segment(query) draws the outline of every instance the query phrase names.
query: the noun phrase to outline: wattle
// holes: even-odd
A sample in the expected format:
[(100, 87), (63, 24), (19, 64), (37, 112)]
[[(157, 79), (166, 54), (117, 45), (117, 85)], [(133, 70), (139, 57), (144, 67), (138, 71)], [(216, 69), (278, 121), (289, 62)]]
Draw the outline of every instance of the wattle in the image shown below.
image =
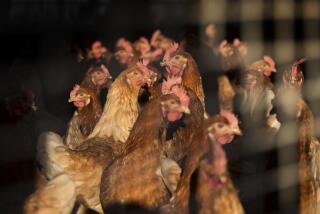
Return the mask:
[(174, 65), (170, 67), (170, 72), (175, 75), (179, 73), (180, 71), (180, 67), (176, 66), (174, 66)]
[(232, 135), (233, 136), (228, 135), (224, 135), (224, 136), (219, 137), (217, 140), (218, 143), (223, 144), (227, 144), (231, 142), (233, 140), (234, 136)]
[(74, 104), (77, 108), (83, 108), (85, 105), (85, 103), (81, 101), (75, 101)]
[(175, 121), (181, 118), (182, 115), (181, 112), (176, 111), (174, 112), (169, 112), (167, 115), (168, 122), (169, 121)]

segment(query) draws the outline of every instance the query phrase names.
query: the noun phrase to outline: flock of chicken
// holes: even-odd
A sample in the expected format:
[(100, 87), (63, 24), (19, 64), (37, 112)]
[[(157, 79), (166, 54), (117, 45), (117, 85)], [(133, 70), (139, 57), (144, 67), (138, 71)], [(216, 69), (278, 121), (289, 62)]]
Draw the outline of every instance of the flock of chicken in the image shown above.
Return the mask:
[[(199, 70), (195, 61), (190, 54), (184, 51), (183, 44), (177, 44), (157, 30), (149, 41), (143, 37), (133, 43), (122, 38), (117, 41), (115, 53), (111, 54), (99, 41), (93, 43), (91, 48), (86, 55), (80, 53), (81, 60), (93, 59), (97, 64), (89, 69), (81, 83), (72, 89), (69, 100), (76, 108), (64, 137), (52, 132), (41, 133), (37, 147), (37, 159), (39, 166), (36, 191), (27, 198), (24, 207), (24, 213), (70, 213), (77, 209), (77, 213), (84, 213), (89, 209), (102, 213), (134, 212), (139, 213), (188, 213), (192, 202), (197, 203), (197, 213), (244, 213), (237, 191), (228, 172), (226, 154), (223, 148), (224, 144), (231, 143), (236, 135), (242, 135), (237, 118), (233, 113), (233, 97), (239, 93), (244, 93), (249, 111), (253, 111), (257, 104), (256, 93), (263, 94), (268, 108), (265, 115), (266, 123), (271, 129), (278, 130), (281, 126), (275, 114), (271, 114), (273, 99), (282, 96), (280, 92), (291, 92), (293, 102), (278, 104), (285, 109), (288, 105), (295, 106), (294, 116), (299, 127), (299, 176), (302, 213), (320, 213), (319, 170), (316, 163), (319, 158), (319, 144), (312, 134), (313, 116), (300, 94), (304, 76), (299, 66), (304, 60), (295, 61), (289, 70), (283, 73), (282, 89), (275, 96), (270, 79), (271, 73), (276, 71), (274, 59), (267, 56), (245, 67), (244, 81), (239, 83), (226, 75), (218, 77), (220, 114), (211, 117), (205, 111), (204, 94)], [(223, 42), (212, 50), (219, 53), (225, 67), (230, 67), (242, 63), (247, 51), (247, 45), (236, 38), (233, 43)], [(120, 75), (112, 81), (108, 68), (100, 62), (108, 62), (113, 56), (124, 68)], [(100, 93), (103, 88), (109, 88), (106, 102), (103, 107), (100, 102)], [(195, 191), (190, 184), (196, 171)]]

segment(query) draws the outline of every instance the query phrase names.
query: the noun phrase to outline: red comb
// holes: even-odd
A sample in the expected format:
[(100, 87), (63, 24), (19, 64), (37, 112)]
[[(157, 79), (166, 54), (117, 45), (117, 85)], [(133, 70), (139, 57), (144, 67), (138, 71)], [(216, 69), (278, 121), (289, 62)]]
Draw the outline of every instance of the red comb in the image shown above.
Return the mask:
[(272, 67), (274, 68), (275, 67), (275, 63), (273, 59), (269, 56), (264, 56), (263, 60), (264, 58), (264, 62), (265, 61)]
[(76, 96), (76, 94), (80, 88), (80, 85), (76, 84), (73, 88), (70, 93), (70, 98), (72, 98)]
[(156, 30), (153, 34), (150, 41), (150, 42), (153, 46), (156, 41), (158, 37), (161, 33), (160, 30)]
[(108, 75), (109, 77), (110, 73), (107, 67), (106, 68), (103, 64), (100, 66), (103, 71), (107, 77)]
[(179, 96), (180, 101), (182, 106), (187, 107), (189, 106), (190, 99), (185, 90), (181, 87), (174, 87), (173, 86), (172, 91), (178, 98)]
[(163, 59), (164, 60), (168, 60), (171, 56), (172, 52), (173, 53), (178, 49), (179, 45), (178, 43), (174, 42), (165, 50), (165, 53)]
[(173, 92), (171, 90), (174, 85), (176, 85), (181, 84), (182, 80), (182, 78), (180, 77), (171, 77), (173, 78), (168, 78), (167, 80), (162, 83), (162, 94), (168, 94)]
[(225, 118), (226, 118), (226, 119), (229, 123), (230, 125), (234, 126), (238, 126), (238, 120), (236, 116), (231, 112), (225, 110), (221, 110), (220, 115)]
[(149, 73), (150, 73), (148, 68), (147, 67), (147, 66), (149, 62), (148, 60), (142, 58), (142, 59), (137, 62), (136, 64), (141, 71), (142, 71), (144, 75), (149, 75)]
[(240, 39), (236, 38), (233, 40), (233, 45), (236, 47), (240, 45), (241, 43)]
[(224, 40), (220, 43), (219, 48), (220, 49), (222, 48), (228, 43), (227, 40)]
[(306, 59), (305, 58), (301, 58), (301, 59), (296, 60), (293, 64), (291, 68), (291, 75), (294, 77), (296, 77), (298, 73), (298, 66), (304, 62), (305, 62)]

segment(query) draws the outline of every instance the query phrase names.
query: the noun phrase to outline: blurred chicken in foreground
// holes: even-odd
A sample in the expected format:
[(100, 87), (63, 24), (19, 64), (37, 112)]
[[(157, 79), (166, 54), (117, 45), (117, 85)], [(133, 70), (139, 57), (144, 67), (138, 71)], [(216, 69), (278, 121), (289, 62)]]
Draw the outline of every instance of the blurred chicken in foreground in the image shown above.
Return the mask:
[[(169, 203), (161, 208), (163, 213), (189, 213), (189, 204), (191, 177), (199, 166), (202, 171), (202, 167), (206, 165), (207, 171), (210, 167), (210, 174), (206, 175), (207, 178), (210, 177), (212, 172), (217, 172), (219, 176), (226, 172), (226, 161), (221, 144), (230, 143), (235, 135), (241, 134), (236, 117), (232, 113), (226, 112), (221, 112), (221, 114), (212, 118), (205, 120), (201, 128), (194, 133), (194, 140), (187, 149), (187, 154), (185, 162), (182, 168), (181, 178), (178, 182), (174, 196)], [(208, 182), (202, 183), (199, 187), (199, 199), (200, 207), (203, 207), (203, 213), (210, 213), (210, 207), (207, 207), (206, 202), (214, 206), (213, 202), (224, 200), (229, 200), (233, 203), (238, 204), (237, 207), (242, 209), (237, 197), (230, 178), (225, 175), (229, 180), (226, 181), (225, 188), (229, 188), (231, 195), (214, 194), (219, 189), (208, 189), (208, 186), (203, 187), (202, 185), (209, 185), (211, 180), (210, 178)], [(207, 154), (216, 154), (216, 159), (207, 159)], [(198, 178), (204, 182), (204, 174)], [(205, 195), (204, 190), (209, 191), (209, 193)], [(213, 139), (217, 146), (211, 142)], [(213, 181), (217, 178), (213, 176)], [(226, 197), (223, 199), (219, 198), (221, 197)]]
[(204, 124), (213, 124), (208, 127), (208, 138), (209, 150), (204, 158), (200, 162), (199, 176), (197, 188), (197, 198), (200, 208), (199, 213), (207, 214), (214, 213), (221, 213), (240, 214), (245, 213), (243, 209), (232, 181), (228, 174), (227, 165), (227, 157), (221, 144), (230, 143), (233, 139), (233, 135), (241, 135), (237, 120), (233, 115), (227, 112), (222, 112), (220, 116), (208, 119)]
[(320, 145), (318, 140), (314, 136), (314, 117), (309, 107), (302, 97), (301, 90), (303, 85), (304, 77), (300, 64), (304, 62), (304, 58), (296, 61), (292, 64), (291, 68), (285, 71), (282, 78), (282, 86), (277, 95), (278, 97), (277, 102), (283, 113), (290, 117), (294, 118), (298, 127), (298, 159), (299, 166), (298, 171), (299, 179), (300, 201), (300, 213), (310, 214), (311, 213), (320, 213), (320, 169), (319, 165), (320, 159)]

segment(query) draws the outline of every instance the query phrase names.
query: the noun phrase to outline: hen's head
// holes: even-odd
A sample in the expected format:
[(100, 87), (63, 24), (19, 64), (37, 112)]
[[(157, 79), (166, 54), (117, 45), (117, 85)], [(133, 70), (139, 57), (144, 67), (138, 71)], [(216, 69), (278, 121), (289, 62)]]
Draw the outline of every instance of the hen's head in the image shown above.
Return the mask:
[(107, 82), (108, 79), (112, 79), (112, 75), (111, 77), (109, 70), (103, 65), (99, 66), (101, 67), (91, 67), (89, 70), (88, 74), (90, 75), (90, 79), (93, 84), (99, 86), (104, 86)]
[(116, 48), (115, 57), (121, 65), (124, 65), (128, 64), (129, 60), (134, 56), (133, 52), (133, 48), (131, 43), (123, 38), (120, 38), (116, 43)]
[(270, 76), (272, 72), (276, 72), (275, 64), (274, 60), (271, 57), (267, 56), (263, 56), (265, 57), (261, 60), (255, 62), (248, 66), (249, 70), (253, 70), (261, 73), (265, 76), (268, 77)]
[(187, 107), (186, 107), (185, 103), (181, 102), (181, 98), (175, 95), (176, 94), (171, 94), (167, 96), (166, 95), (166, 99), (161, 101), (161, 107), (164, 118), (170, 122), (172, 122), (178, 120), (182, 117), (183, 113), (189, 114), (190, 112), (189, 108)]
[(161, 65), (166, 67), (167, 73), (168, 71), (169, 76), (182, 76), (183, 72), (186, 68), (188, 64), (188, 58), (184, 55), (176, 52), (179, 46), (177, 43), (172, 43), (170, 47), (166, 49), (163, 60), (161, 64)]
[(235, 135), (240, 135), (242, 134), (238, 124), (238, 120), (236, 116), (232, 113), (227, 111), (221, 111), (220, 114), (207, 120), (206, 119), (206, 124), (207, 130), (206, 130), (211, 141), (220, 143), (221, 144), (225, 144), (230, 143), (233, 139)]
[(205, 29), (205, 35), (206, 35), (208, 39), (213, 40), (215, 39), (216, 35), (216, 26), (213, 24), (211, 23), (207, 25)]
[(296, 60), (293, 64), (292, 64), (290, 69), (286, 70), (283, 75), (283, 81), (286, 86), (290, 87), (299, 88), (301, 87), (303, 83), (304, 77), (302, 70), (300, 66), (305, 60), (304, 58)]
[(239, 40), (241, 39), (236, 38), (235, 40), (234, 38), (233, 44), (234, 48), (238, 54), (242, 57), (245, 57), (246, 56), (248, 52), (248, 48), (247, 44), (241, 41)]
[(227, 40), (223, 40), (220, 44), (219, 47), (219, 51), (222, 56), (226, 58), (233, 56), (235, 52), (234, 49), (234, 48), (232, 44), (227, 42)]
[(127, 83), (134, 87), (139, 88), (146, 85), (147, 86), (149, 87), (153, 85), (154, 82), (156, 82), (158, 77), (156, 72), (148, 68), (148, 63), (147, 61), (142, 59), (138, 62), (137, 62), (136, 66), (132, 67), (126, 74)]
[(107, 48), (102, 45), (101, 41), (94, 41), (96, 42), (92, 43), (91, 48), (89, 52), (89, 58), (99, 59), (104, 56), (105, 56), (108, 51)]
[(162, 93), (165, 94), (171, 94), (178, 98), (178, 102), (173, 102), (169, 101), (160, 103), (162, 104), (163, 113), (167, 116), (168, 121), (174, 121), (181, 118), (183, 113), (189, 114), (190, 113), (189, 106), (190, 99), (182, 85), (180, 85), (181, 81), (181, 77), (176, 77), (178, 78), (169, 79), (162, 84)]
[(90, 104), (91, 100), (91, 96), (89, 90), (88, 92), (85, 88), (81, 88), (79, 85), (75, 85), (73, 89), (70, 93), (69, 102), (73, 102), (74, 106), (80, 109)]
[(160, 30), (156, 30), (153, 34), (150, 41), (151, 46), (157, 49), (159, 48), (163, 50), (165, 50), (170, 46), (173, 41), (162, 34)]
[(136, 51), (141, 52), (139, 53), (144, 54), (148, 52), (149, 50), (150, 52), (151, 47), (148, 40), (144, 37), (140, 37), (139, 40), (136, 41), (133, 45)]

